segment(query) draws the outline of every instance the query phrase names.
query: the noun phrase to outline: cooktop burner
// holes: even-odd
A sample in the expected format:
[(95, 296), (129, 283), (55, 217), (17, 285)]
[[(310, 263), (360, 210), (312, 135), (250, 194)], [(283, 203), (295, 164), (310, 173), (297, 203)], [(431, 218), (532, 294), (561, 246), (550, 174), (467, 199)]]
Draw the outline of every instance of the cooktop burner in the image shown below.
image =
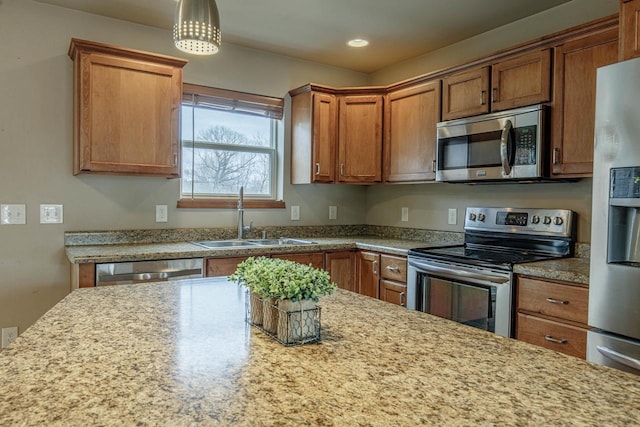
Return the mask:
[(409, 255), (423, 257), (445, 261), (455, 261), (498, 268), (511, 270), (513, 264), (531, 262), (551, 259), (561, 257), (560, 255), (532, 253), (524, 250), (515, 250), (512, 248), (470, 248), (465, 245), (459, 245), (455, 246), (418, 248), (409, 251)]

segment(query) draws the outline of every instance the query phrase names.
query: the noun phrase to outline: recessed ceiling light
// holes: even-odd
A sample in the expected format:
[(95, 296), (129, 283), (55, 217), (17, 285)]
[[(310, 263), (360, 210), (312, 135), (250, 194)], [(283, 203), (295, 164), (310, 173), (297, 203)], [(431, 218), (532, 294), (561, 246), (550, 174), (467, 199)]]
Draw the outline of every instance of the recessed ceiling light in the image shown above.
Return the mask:
[(353, 39), (347, 42), (348, 45), (352, 47), (363, 47), (368, 45), (369, 43), (367, 40), (359, 38), (355, 38), (357, 39)]

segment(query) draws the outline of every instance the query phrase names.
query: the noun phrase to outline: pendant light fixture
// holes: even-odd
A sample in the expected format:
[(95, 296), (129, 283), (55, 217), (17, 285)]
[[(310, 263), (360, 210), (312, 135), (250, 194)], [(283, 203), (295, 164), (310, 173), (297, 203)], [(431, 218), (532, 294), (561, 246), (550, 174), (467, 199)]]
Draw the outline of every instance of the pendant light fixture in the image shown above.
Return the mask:
[(221, 38), (219, 16), (217, 6), (215, 0), (179, 0), (176, 10), (174, 21), (173, 36), (176, 47), (180, 50), (188, 53), (200, 55), (209, 55), (217, 53), (219, 49)]

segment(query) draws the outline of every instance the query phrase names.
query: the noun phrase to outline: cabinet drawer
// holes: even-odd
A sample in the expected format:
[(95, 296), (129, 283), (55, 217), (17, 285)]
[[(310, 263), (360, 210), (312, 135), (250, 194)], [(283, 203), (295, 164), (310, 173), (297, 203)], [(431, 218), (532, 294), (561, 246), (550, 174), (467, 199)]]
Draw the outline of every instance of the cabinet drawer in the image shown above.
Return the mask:
[(588, 302), (588, 288), (538, 280), (529, 278), (520, 277), (518, 280), (518, 309), (560, 318), (580, 323), (587, 324)]
[(407, 265), (406, 258), (387, 255), (382, 254), (380, 262), (381, 262), (381, 278), (392, 280), (397, 282), (406, 283), (407, 271)]
[(557, 351), (584, 359), (586, 358), (586, 344), (587, 330), (585, 329), (529, 315), (518, 313), (516, 339)]
[(407, 286), (403, 284), (393, 282), (382, 279), (380, 282), (380, 299), (387, 302), (406, 307), (406, 294)]
[(237, 265), (246, 260), (249, 257), (229, 257), (227, 258), (210, 258), (206, 259), (206, 277), (228, 276), (236, 271)]

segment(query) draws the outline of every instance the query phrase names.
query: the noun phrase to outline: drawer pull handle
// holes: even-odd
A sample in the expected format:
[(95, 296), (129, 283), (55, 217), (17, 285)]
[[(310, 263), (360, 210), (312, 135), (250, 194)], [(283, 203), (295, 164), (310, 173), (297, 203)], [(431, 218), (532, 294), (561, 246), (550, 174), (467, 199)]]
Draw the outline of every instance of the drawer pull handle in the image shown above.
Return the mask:
[(549, 297), (546, 298), (546, 299), (549, 303), (565, 305), (569, 304), (569, 301), (564, 300), (560, 300)]
[(566, 339), (558, 339), (553, 337), (549, 335), (545, 335), (544, 338), (548, 341), (559, 344), (565, 344), (569, 341)]
[(316, 175), (320, 175), (320, 163), (316, 163)]
[(399, 267), (391, 265), (389, 265), (385, 267), (386, 270), (394, 272), (399, 272)]
[(374, 275), (378, 275), (377, 268), (378, 261), (373, 261), (372, 264), (372, 274)]
[(405, 297), (405, 293), (403, 292), (401, 292), (399, 296), (400, 298), (400, 303), (399, 305), (403, 307), (405, 306), (404, 297)]

